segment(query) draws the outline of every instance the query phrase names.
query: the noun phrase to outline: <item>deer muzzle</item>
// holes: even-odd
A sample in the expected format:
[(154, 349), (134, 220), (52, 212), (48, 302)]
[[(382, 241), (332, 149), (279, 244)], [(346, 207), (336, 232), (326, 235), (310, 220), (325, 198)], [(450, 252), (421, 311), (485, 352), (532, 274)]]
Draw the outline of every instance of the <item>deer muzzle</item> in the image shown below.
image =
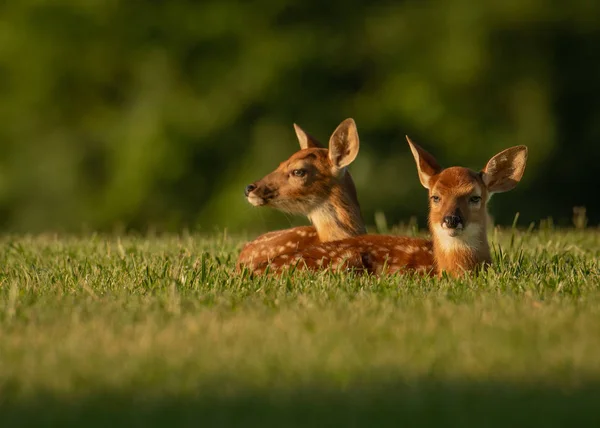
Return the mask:
[(464, 228), (465, 224), (462, 214), (458, 208), (452, 213), (443, 217), (442, 228), (446, 230), (449, 236), (453, 237), (457, 236), (461, 234)]
[(244, 193), (249, 203), (255, 206), (260, 206), (267, 205), (271, 199), (275, 197), (277, 192), (268, 186), (257, 183), (253, 183), (245, 187)]

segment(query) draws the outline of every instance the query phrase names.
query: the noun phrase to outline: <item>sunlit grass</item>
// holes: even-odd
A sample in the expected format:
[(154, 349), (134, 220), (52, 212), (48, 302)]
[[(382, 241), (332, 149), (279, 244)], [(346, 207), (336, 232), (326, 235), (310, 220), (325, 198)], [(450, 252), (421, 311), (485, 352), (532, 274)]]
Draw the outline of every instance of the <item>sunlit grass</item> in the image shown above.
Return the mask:
[(235, 258), (242, 242), (225, 234), (208, 238), (195, 236), (134, 237), (5, 236), (1, 239), (0, 272), (0, 423), (4, 426), (55, 424), (59, 426), (100, 426), (227, 425), (264, 426), (386, 424), (396, 426), (402, 420), (412, 425), (486, 426), (588, 424), (598, 420), (597, 405), (600, 395), (600, 230), (516, 230), (493, 232), (495, 266), (475, 277), (434, 279), (403, 276), (376, 278), (343, 273), (296, 273), (278, 278), (255, 278), (234, 273)]

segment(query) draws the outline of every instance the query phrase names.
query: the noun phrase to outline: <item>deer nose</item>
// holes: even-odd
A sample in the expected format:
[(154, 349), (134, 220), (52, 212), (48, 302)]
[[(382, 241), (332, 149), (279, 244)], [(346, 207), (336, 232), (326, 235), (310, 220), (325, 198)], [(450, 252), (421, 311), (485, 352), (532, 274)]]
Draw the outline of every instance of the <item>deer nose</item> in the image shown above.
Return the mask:
[(247, 185), (244, 191), (245, 196), (248, 197), (251, 192), (255, 190), (257, 186), (253, 184), (248, 184), (250, 185)]
[(444, 217), (443, 222), (443, 223), (447, 228), (452, 229), (456, 229), (461, 223), (462, 225), (462, 221), (460, 217), (455, 215), (451, 215)]

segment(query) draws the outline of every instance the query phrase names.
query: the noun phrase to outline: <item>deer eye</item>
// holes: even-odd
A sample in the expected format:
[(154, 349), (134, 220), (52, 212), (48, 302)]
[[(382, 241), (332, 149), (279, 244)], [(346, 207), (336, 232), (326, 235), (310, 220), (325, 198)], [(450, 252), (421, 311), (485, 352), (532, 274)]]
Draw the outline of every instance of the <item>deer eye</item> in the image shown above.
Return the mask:
[(480, 202), (482, 198), (479, 196), (473, 196), (468, 200), (472, 203), (475, 204)]
[(306, 175), (306, 170), (304, 169), (296, 169), (292, 170), (292, 175), (296, 177), (302, 177)]
[(431, 198), (430, 198), (433, 203), (439, 203), (441, 199), (439, 196), (433, 195), (435, 196), (431, 196)]

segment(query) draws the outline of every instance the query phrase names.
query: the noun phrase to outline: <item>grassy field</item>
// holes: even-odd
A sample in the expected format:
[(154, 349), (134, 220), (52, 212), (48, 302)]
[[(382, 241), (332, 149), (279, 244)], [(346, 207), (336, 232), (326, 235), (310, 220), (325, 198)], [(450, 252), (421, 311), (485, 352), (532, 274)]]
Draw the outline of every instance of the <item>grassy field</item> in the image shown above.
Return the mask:
[(61, 427), (242, 426), (492, 426), (600, 426), (600, 229), (532, 231), (505, 230), (494, 233), (495, 267), (475, 277), (456, 280), (394, 276), (380, 279), (328, 273), (253, 279), (234, 273), (234, 260), (243, 241), (225, 236), (187, 236), (127, 237), (5, 236), (0, 239), (0, 427), (57, 425)]

